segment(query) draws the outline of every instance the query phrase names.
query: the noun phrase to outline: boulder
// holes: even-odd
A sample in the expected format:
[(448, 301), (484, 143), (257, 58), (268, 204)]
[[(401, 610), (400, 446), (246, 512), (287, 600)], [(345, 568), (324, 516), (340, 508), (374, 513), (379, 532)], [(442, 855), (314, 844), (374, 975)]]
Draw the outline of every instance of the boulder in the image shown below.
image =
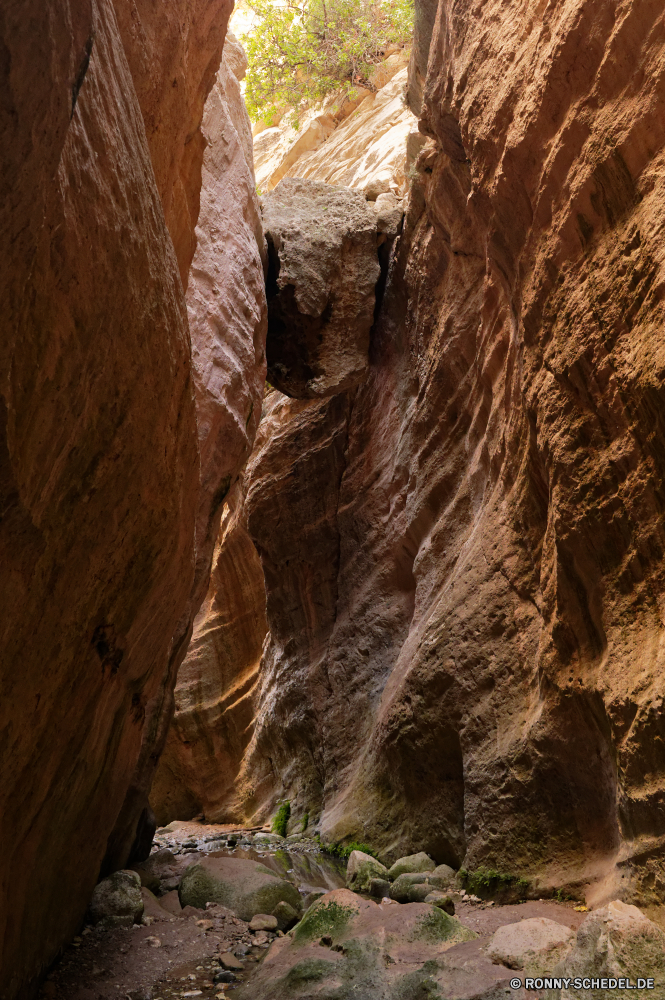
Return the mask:
[(89, 907), (90, 918), (93, 924), (102, 923), (105, 927), (128, 926), (140, 922), (144, 911), (144, 904), (141, 892), (141, 879), (135, 871), (121, 870), (98, 883), (93, 892)]
[(369, 886), (369, 892), (371, 896), (382, 899), (389, 896), (391, 884), (387, 879), (377, 878), (371, 878)]
[[(637, 907), (616, 900), (587, 916), (578, 929), (574, 945), (553, 970), (555, 975), (574, 979), (579, 977), (630, 979), (634, 985), (639, 978), (654, 978), (654, 986), (647, 994), (655, 1000), (662, 1000), (665, 996), (665, 931), (646, 917)], [(565, 993), (568, 998), (588, 996), (588, 991), (572, 989), (572, 985)], [(558, 997), (562, 991), (554, 989), (551, 996)]]
[(268, 869), (255, 861), (226, 857), (207, 857), (188, 869), (182, 879), (179, 891), (180, 902), (183, 906), (205, 907), (206, 902), (218, 902), (232, 910), (242, 919), (249, 921), (257, 914), (274, 913), (277, 903), (288, 902), (297, 912), (300, 908), (300, 895), (293, 884), (277, 877)]
[(457, 874), (450, 866), (443, 864), (437, 866), (428, 876), (428, 880), (430, 884), (438, 889), (447, 889), (457, 885)]
[[(389, 894), (391, 899), (401, 903), (405, 903), (409, 901), (409, 893), (412, 887), (416, 885), (426, 885), (426, 876), (421, 873), (404, 873), (397, 878), (390, 888)], [(426, 887), (429, 893), (433, 890), (427, 883)]]
[(278, 926), (278, 922), (276, 916), (265, 914), (257, 914), (251, 918), (249, 925), (249, 930), (252, 931), (277, 930)]
[(304, 897), (303, 904), (303, 909), (307, 909), (320, 898), (325, 895), (328, 890), (326, 889), (318, 888), (311, 891)]
[(414, 873), (433, 872), (436, 867), (434, 861), (423, 851), (413, 855), (400, 858), (392, 865), (388, 871), (388, 877), (393, 881), (401, 875), (407, 873)]
[(436, 890), (431, 892), (425, 897), (424, 902), (428, 903), (441, 909), (445, 912), (452, 916), (455, 914), (455, 906), (452, 898), (441, 891)]
[(161, 905), (161, 901), (158, 900), (148, 888), (142, 887), (140, 892), (144, 907), (143, 918), (149, 917), (155, 920), (168, 920), (174, 915)]
[(181, 915), (182, 909), (179, 898), (179, 894), (177, 888), (169, 891), (159, 899), (159, 905), (171, 914), (177, 916)]
[(346, 887), (354, 891), (368, 892), (370, 888), (370, 883), (373, 878), (385, 878), (387, 871), (386, 867), (374, 857), (358, 850), (353, 850), (349, 857), (346, 874)]
[(280, 901), (274, 908), (273, 913), (278, 922), (278, 928), (282, 931), (286, 931), (292, 928), (300, 919), (300, 914), (298, 910), (288, 902), (284, 901)]
[(359, 192), (312, 181), (285, 179), (263, 199), (263, 223), (269, 249), (267, 362), (269, 382), (286, 395), (303, 400), (335, 395), (365, 380), (368, 373), (369, 332), (374, 320), (375, 287), (380, 271), (377, 252), (375, 212)]
[(384, 234), (389, 239), (393, 239), (397, 236), (401, 226), (403, 215), (402, 203), (396, 197), (392, 192), (386, 192), (378, 195), (374, 205), (376, 216), (377, 232)]
[[(339, 997), (384, 998), (469, 997), (483, 995), (478, 987), (495, 985), (494, 967), (482, 956), (491, 974), (480, 979), (473, 952), (466, 951), (454, 958), (452, 946), (474, 939), (477, 935), (440, 909), (423, 904), (383, 905), (359, 896), (346, 889), (337, 889), (324, 896), (305, 915), (293, 934), (273, 944), (266, 960), (253, 970), (251, 983), (238, 994), (244, 1000), (285, 1000), (290, 997), (325, 998)], [(498, 997), (500, 992), (496, 991), (486, 995)]]
[(540, 975), (552, 972), (556, 965), (572, 947), (575, 935), (571, 928), (547, 918), (535, 917), (499, 927), (488, 943), (487, 952), (493, 962), (517, 970), (521, 970), (530, 975)]
[(425, 880), (421, 883), (412, 883), (407, 891), (407, 902), (425, 902), (426, 898), (432, 893), (432, 888)]

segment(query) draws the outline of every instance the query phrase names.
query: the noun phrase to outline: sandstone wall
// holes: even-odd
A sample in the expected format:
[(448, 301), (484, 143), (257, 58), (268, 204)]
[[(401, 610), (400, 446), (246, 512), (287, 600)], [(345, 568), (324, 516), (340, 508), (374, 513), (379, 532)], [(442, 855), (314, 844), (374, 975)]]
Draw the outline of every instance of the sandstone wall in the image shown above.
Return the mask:
[[(233, 780), (250, 734), (246, 731), (253, 717), (251, 695), (266, 628), (263, 583), (258, 558), (244, 530), (242, 510), (235, 519), (227, 509), (218, 539), (222, 505), (239, 469), (248, 458), (260, 418), (265, 371), (266, 300), (261, 255), (265, 253), (252, 161), (251, 127), (239, 85), (247, 67), (243, 47), (229, 34), (217, 79), (206, 104), (202, 127), (206, 138), (197, 244), (187, 292), (197, 406), (202, 481), (197, 513), (197, 562), (193, 613), (201, 606), (185, 661), (178, 676), (175, 723), (167, 735), (164, 728), (159, 749), (167, 742), (150, 798), (159, 821), (193, 816), (202, 810), (211, 818), (232, 810)], [(149, 766), (140, 768), (137, 784), (146, 795), (160, 754), (152, 752)], [(205, 601), (211, 560), (215, 565)]]
[(242, 772), (249, 810), (265, 816), (278, 796), (289, 796), (296, 814), (319, 811), (324, 838), (358, 835), (393, 855), (423, 848), (440, 861), (524, 873), (539, 886), (594, 885), (589, 900), (616, 893), (661, 896), (665, 790), (662, 710), (663, 570), (665, 482), (663, 360), (665, 28), (658, 3), (572, 0), (560, 5), (451, 2), (442, 0), (430, 51), (422, 127), (433, 140), (422, 154), (373, 347), (373, 371), (366, 385), (322, 404), (282, 402), (271, 438), (252, 457), (246, 481), (248, 526), (264, 561), (271, 642), (264, 655), (256, 729)]
[[(0, 808), (3, 854), (0, 877), (0, 997), (31, 997), (40, 974), (78, 928), (101, 864), (125, 863), (168, 723), (175, 676), (208, 575), (200, 536), (216, 534), (208, 525), (251, 443), (262, 377), (264, 305), (260, 259), (255, 234), (256, 204), (237, 204), (243, 186), (229, 186), (223, 235), (247, 248), (245, 286), (236, 300), (222, 308), (242, 315), (226, 341), (221, 310), (196, 341), (200, 354), (226, 358), (229, 388), (226, 397), (217, 378), (216, 433), (227, 433), (228, 447), (216, 487), (200, 459), (200, 443), (207, 439), (197, 409), (206, 380), (193, 370), (183, 285), (194, 249), (203, 149), (199, 124), (221, 55), (228, 6), (207, 0), (154, 13), (150, 4), (106, 0), (10, 2), (1, 11), (0, 150), (2, 334), (0, 338), (0, 601), (1, 751)], [(218, 272), (217, 290), (232, 298), (238, 275), (229, 265)]]
[(200, 460), (200, 481), (197, 502), (195, 540), (195, 572), (189, 601), (178, 624), (172, 656), (159, 701), (155, 701), (145, 731), (137, 766), (122, 809), (108, 843), (103, 872), (122, 867), (138, 848), (149, 849), (151, 833), (147, 833), (147, 848), (141, 843), (141, 827), (149, 817), (148, 796), (174, 711), (173, 691), (179, 668), (189, 644), (195, 619), (206, 593), (224, 498), (249, 454), (259, 419), (265, 372), (266, 305), (262, 260), (264, 249), (251, 158), (251, 132), (239, 85), (247, 64), (241, 45), (229, 34), (224, 47), (224, 58), (202, 112), (199, 131), (202, 155), (197, 194), (200, 206), (195, 232), (196, 248), (190, 270), (186, 296), (191, 342)]
[(3, 199), (2, 468), (2, 758), (4, 763), (0, 794), (3, 853), (0, 893), (1, 996), (28, 996), (29, 983), (76, 928), (96, 879), (109, 834), (137, 760), (147, 704), (156, 696), (171, 650), (171, 638), (191, 588), (198, 454), (186, 315), (177, 266), (154, 180), (141, 117), (111, 4), (40, 3), (3, 9), (2, 38), (11, 58), (3, 84)]

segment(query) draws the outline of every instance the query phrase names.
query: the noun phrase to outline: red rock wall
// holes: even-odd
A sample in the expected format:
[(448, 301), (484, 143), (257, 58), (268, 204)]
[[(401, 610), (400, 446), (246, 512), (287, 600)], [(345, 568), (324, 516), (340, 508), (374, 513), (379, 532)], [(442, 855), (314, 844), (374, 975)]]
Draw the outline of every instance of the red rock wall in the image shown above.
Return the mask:
[(196, 427), (187, 322), (175, 256), (166, 229), (138, 107), (112, 7), (106, 2), (88, 6), (41, 2), (2, 10), (2, 39), (10, 60), (3, 84), (3, 180), (10, 192), (3, 204), (3, 309), (1, 596), (3, 778), (0, 785), (3, 855), (0, 892), (1, 996), (27, 996), (31, 980), (77, 928), (138, 755), (146, 708), (159, 688), (176, 623), (187, 601), (193, 578), (192, 552), (198, 477)]
[(142, 113), (156, 181), (169, 231), (176, 251), (183, 287), (187, 288), (190, 267), (196, 247), (195, 229), (199, 215), (201, 173), (206, 142), (201, 126), (206, 101), (215, 80), (220, 63), (228, 19), (233, 8), (233, 0), (177, 0), (166, 5), (147, 0), (114, 0), (121, 35)]
[(423, 155), (373, 345), (373, 372), (367, 384), (322, 406), (284, 401), (270, 439), (254, 452), (246, 481), (248, 525), (264, 563), (271, 642), (264, 655), (256, 731), (242, 772), (248, 808), (264, 816), (279, 795), (290, 797), (296, 813), (321, 811), (323, 837), (360, 836), (394, 855), (424, 848), (440, 861), (525, 874), (542, 887), (594, 883), (589, 899), (619, 892), (656, 898), (665, 888), (660, 862), (665, 816), (665, 758), (662, 754), (663, 518), (665, 499), (663, 309), (665, 114), (665, 25), (658, 2), (577, 0), (557, 5), (441, 1), (430, 52), (423, 125), (433, 140)]
[(184, 662), (179, 671), (175, 695), (176, 711), (151, 791), (151, 802), (159, 824), (164, 825), (174, 819), (188, 819), (203, 814), (208, 821), (243, 821), (242, 804), (238, 802), (236, 779), (241, 761), (252, 734), (258, 673), (263, 643), (267, 630), (263, 576), (260, 559), (247, 533), (241, 487), (235, 486), (226, 504), (214, 557), (209, 591), (194, 624), (194, 633)]
[[(228, 5), (204, 1), (151, 14), (152, 5), (96, 0), (70, 5), (67, 0), (11, 1), (0, 11), (0, 203), (2, 330), (0, 340), (0, 674), (1, 829), (3, 857), (0, 873), (0, 995), (5, 1000), (31, 997), (40, 974), (78, 927), (102, 864), (125, 864), (170, 717), (173, 684), (207, 581), (213, 544), (206, 549), (200, 526), (214, 539), (220, 500), (252, 444), (252, 403), (261, 397), (264, 309), (259, 249), (255, 237), (238, 306), (245, 318), (226, 342), (220, 326), (216, 351), (228, 361), (227, 380), (218, 374), (217, 431), (227, 435), (228, 449), (216, 484), (199, 457), (202, 426), (183, 289), (194, 247), (204, 146), (199, 126), (221, 55)], [(252, 205), (228, 204), (227, 216), (244, 234)], [(228, 269), (218, 286), (227, 299), (239, 293)]]
[[(173, 692), (180, 665), (187, 651), (195, 619), (207, 592), (223, 501), (250, 452), (260, 414), (265, 372), (265, 343), (267, 312), (262, 262), (263, 240), (251, 158), (251, 130), (237, 75), (243, 76), (246, 62), (242, 48), (231, 36), (224, 50), (224, 58), (202, 113), (200, 134), (206, 137), (199, 178), (200, 208), (196, 229), (196, 247), (189, 276), (187, 297), (200, 457), (200, 488), (197, 501), (195, 544), (195, 573), (189, 601), (178, 625), (174, 648), (159, 699), (154, 700), (145, 730), (139, 760), (120, 815), (109, 839), (104, 872), (124, 866), (132, 851), (175, 707)], [(212, 787), (204, 801), (211, 803), (215, 796)], [(176, 797), (175, 786), (168, 795)]]

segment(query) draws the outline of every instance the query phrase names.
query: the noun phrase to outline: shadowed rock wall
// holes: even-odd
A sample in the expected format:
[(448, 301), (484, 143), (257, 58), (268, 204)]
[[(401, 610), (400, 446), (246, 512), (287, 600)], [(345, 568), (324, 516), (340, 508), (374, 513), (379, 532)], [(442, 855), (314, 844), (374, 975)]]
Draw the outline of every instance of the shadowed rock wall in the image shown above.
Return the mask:
[(662, 714), (665, 458), (661, 444), (665, 412), (663, 332), (665, 32), (659, 3), (576, 0), (558, 5), (455, 4), (442, 0), (432, 40), (422, 126), (433, 140), (422, 154), (372, 349), (372, 371), (367, 384), (322, 404), (282, 403), (271, 412), (273, 436), (253, 454), (245, 483), (248, 524), (264, 563), (271, 642), (264, 655), (256, 730), (243, 770), (248, 807), (264, 816), (278, 796), (290, 797), (296, 815), (319, 810), (325, 839), (359, 835), (391, 855), (423, 849), (442, 862), (490, 866), (532, 877), (537, 887), (593, 884), (590, 901), (614, 894), (662, 897), (665, 778)]
[[(92, 0), (72, 5), (64, 0), (4, 4), (0, 17), (0, 161), (2, 334), (0, 338), (0, 680), (1, 826), (3, 853), (0, 877), (0, 997), (30, 997), (41, 973), (79, 926), (105, 854), (107, 865), (125, 864), (169, 719), (176, 671), (207, 581), (203, 536), (217, 534), (208, 525), (252, 443), (252, 401), (261, 397), (265, 309), (258, 244), (247, 253), (246, 301), (225, 308), (244, 310), (245, 324), (236, 326), (223, 346), (235, 379), (226, 396), (219, 392), (216, 429), (227, 434), (228, 448), (216, 485), (201, 462), (200, 380), (194, 378), (183, 284), (193, 252), (203, 149), (198, 160), (184, 147), (196, 146), (203, 106), (220, 61), (228, 6), (207, 1), (151, 15), (146, 4)], [(184, 82), (188, 85), (184, 103), (174, 95), (167, 126), (151, 120), (149, 93), (157, 106)], [(238, 231), (249, 206), (227, 204)], [(227, 291), (233, 275), (220, 274), (219, 287)], [(197, 342), (201, 353), (213, 353), (203, 335)], [(227, 221), (225, 235), (232, 240), (235, 227)]]

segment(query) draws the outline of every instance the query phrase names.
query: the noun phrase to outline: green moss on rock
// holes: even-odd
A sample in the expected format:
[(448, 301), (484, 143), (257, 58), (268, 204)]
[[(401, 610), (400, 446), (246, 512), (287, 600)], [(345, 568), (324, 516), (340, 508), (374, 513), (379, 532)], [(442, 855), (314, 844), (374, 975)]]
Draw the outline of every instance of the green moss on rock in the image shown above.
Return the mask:
[(342, 934), (351, 920), (356, 916), (357, 911), (351, 907), (345, 907), (334, 901), (316, 904), (307, 912), (298, 925), (294, 933), (294, 942), (299, 943), (306, 943), (320, 938), (325, 935), (329, 935), (334, 939)]

